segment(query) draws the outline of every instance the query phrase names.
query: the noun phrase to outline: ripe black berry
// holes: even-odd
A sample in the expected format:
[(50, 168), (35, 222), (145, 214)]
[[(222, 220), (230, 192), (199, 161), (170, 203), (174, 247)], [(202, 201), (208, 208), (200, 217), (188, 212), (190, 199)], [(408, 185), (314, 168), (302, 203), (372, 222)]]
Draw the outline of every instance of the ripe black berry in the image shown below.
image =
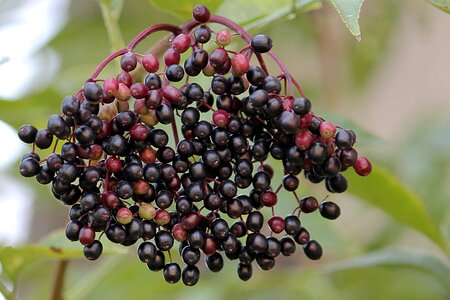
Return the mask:
[(238, 275), (241, 280), (246, 281), (250, 279), (253, 273), (252, 266), (251, 264), (239, 263), (237, 271)]
[(256, 52), (261, 53), (265, 53), (271, 50), (272, 46), (272, 39), (266, 35), (261, 34), (257, 34), (259, 35), (256, 35), (252, 38), (251, 43), (252, 49)]
[(340, 215), (340, 209), (338, 205), (330, 201), (325, 201), (320, 204), (319, 210), (321, 215), (325, 218), (332, 220), (337, 219)]
[(165, 265), (165, 258), (164, 253), (158, 250), (154, 259), (148, 263), (147, 262), (147, 267), (152, 271), (159, 271), (163, 269)]
[(304, 252), (307, 257), (312, 260), (319, 260), (322, 255), (322, 249), (319, 243), (314, 240), (311, 240), (305, 245), (303, 247)]
[(103, 247), (101, 242), (97, 240), (94, 241), (94, 242), (89, 245), (84, 246), (84, 250), (83, 251), (86, 258), (90, 260), (94, 260), (98, 259), (101, 255), (103, 250)]
[(183, 269), (182, 274), (182, 279), (183, 283), (187, 286), (191, 286), (195, 285), (198, 281), (200, 276), (200, 271), (196, 266), (192, 266), (188, 265)]

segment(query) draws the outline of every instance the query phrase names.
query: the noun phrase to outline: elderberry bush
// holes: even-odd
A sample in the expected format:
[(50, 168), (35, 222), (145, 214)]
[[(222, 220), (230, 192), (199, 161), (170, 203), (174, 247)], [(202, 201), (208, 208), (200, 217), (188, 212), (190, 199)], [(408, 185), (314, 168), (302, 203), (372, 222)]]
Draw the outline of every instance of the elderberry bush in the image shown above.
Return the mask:
[[(33, 146), (33, 150), (22, 158), (18, 171), (25, 177), (35, 177), (39, 183), (50, 186), (54, 197), (70, 207), (66, 235), (69, 240), (80, 242), (86, 259), (95, 260), (101, 256), (103, 248), (101, 238), (128, 247), (137, 243), (137, 257), (153, 271), (162, 271), (165, 280), (170, 283), (181, 281), (187, 286), (196, 285), (200, 276), (199, 263), (203, 255), (208, 270), (219, 273), (226, 260), (237, 261), (237, 274), (243, 281), (250, 280), (255, 264), (263, 270), (273, 269), (278, 256), (290, 256), (300, 247), (309, 259), (316, 260), (322, 256), (322, 247), (301, 223), (301, 214), (317, 212), (324, 218), (334, 220), (340, 216), (340, 207), (330, 200), (320, 201), (312, 195), (299, 195), (300, 180), (323, 184), (329, 193), (345, 193), (348, 184), (343, 172), (350, 168), (363, 177), (370, 174), (370, 161), (355, 150), (356, 134), (350, 129), (341, 128), (313, 113), (311, 101), (305, 97), (299, 85), (272, 51), (272, 38), (262, 34), (251, 37), (239, 26), (224, 17), (211, 16), (206, 6), (198, 5), (193, 9), (193, 20), (179, 27), (163, 24), (151, 26), (138, 35), (129, 45), (106, 58), (86, 81), (80, 92), (62, 99), (61, 114), (50, 115), (46, 128), (38, 129), (31, 125), (24, 125), (18, 130), (19, 139)], [(160, 60), (155, 54), (140, 54), (133, 50), (147, 36), (158, 31), (170, 31), (173, 35), (171, 45)], [(293, 212), (285, 217), (276, 214), (278, 196), (281, 192), (291, 195)], [(115, 58), (120, 58), (121, 73), (114, 78), (98, 79), (101, 70)], [(247, 45), (236, 52), (228, 48), (231, 41), (240, 37)], [(140, 65), (147, 72), (144, 81), (134, 79), (131, 73)], [(264, 58), (272, 58), (281, 71), (268, 71)], [(50, 156), (41, 158), (35, 150), (54, 147)], [(203, 86), (195, 81), (196, 76), (208, 77), (211, 85)], [(227, 27), (214, 33), (207, 23), (217, 23)], [(274, 171), (284, 172), (283, 182), (273, 182)], [(178, 252), (184, 266), (172, 260), (173, 252)], [(275, 167), (266, 162), (270, 157), (279, 162)]]

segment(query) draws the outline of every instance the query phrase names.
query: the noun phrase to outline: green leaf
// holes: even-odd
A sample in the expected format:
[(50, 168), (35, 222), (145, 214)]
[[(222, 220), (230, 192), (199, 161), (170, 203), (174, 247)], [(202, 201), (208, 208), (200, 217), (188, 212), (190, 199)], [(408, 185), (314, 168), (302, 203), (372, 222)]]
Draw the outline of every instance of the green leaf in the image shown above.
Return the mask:
[(192, 18), (192, 11), (193, 7), (197, 4), (204, 4), (213, 14), (221, 4), (222, 4), (223, 0), (207, 0), (199, 1), (201, 0), (190, 1), (168, 0), (149, 0), (151, 4), (155, 6), (162, 11), (164, 11), (176, 16), (177, 17), (184, 20), (188, 20)]
[(434, 220), (430, 215), (422, 198), (403, 184), (390, 172), (378, 165), (374, 165), (371, 174), (366, 177), (361, 177), (351, 170), (345, 174), (350, 184), (348, 191), (363, 200), (377, 207), (397, 221), (415, 229), (422, 233), (434, 242), (446, 252), (448, 251), (448, 246), (442, 234)]
[(303, 13), (321, 8), (323, 4), (318, 0), (297, 0), (294, 4), (290, 1), (276, 1), (278, 2), (269, 1), (264, 5), (260, 5), (260, 1), (241, 1), (241, 7), (247, 7), (246, 10), (242, 10), (241, 13), (237, 14), (233, 12), (235, 3), (231, 1), (225, 2), (219, 9), (218, 13), (222, 13), (225, 15), (233, 15), (232, 19), (248, 30), (257, 29), (290, 17), (294, 17), (296, 13)]
[(323, 270), (326, 273), (331, 273), (351, 270), (361, 268), (367, 268), (377, 266), (389, 266), (413, 268), (430, 274), (434, 276), (450, 291), (450, 269), (449, 264), (435, 257), (427, 255), (415, 253), (408, 251), (396, 249), (385, 249), (383, 250), (370, 253), (348, 260), (327, 265)]
[(361, 34), (359, 24), (358, 22), (361, 8), (364, 0), (328, 0), (333, 7), (335, 8), (350, 31), (355, 37), (359, 42), (361, 39)]
[[(280, 0), (276, 1), (268, 0), (236, 0), (234, 1), (225, 1), (219, 8), (217, 12), (218, 15), (225, 16), (242, 26), (245, 26), (251, 23), (267, 17), (273, 15), (280, 17), (292, 12), (292, 0)], [(258, 25), (262, 26), (267, 23), (261, 23)], [(239, 10), (235, 8), (239, 6)]]
[(27, 265), (35, 261), (43, 259), (50, 259), (61, 260), (75, 258), (83, 256), (82, 251), (73, 249), (65, 249), (36, 245), (25, 245), (17, 248), (13, 247), (5, 247), (0, 250), (0, 262), (1, 262), (3, 271), (13, 280), (14, 280), (22, 269)]
[[(80, 258), (84, 258), (83, 251), (83, 247), (80, 243), (68, 241), (63, 230), (58, 230), (49, 235), (38, 244), (30, 244), (17, 247), (8, 247), (0, 248), (0, 260), (3, 272), (7, 274), (10, 279), (15, 280), (22, 269), (31, 263), (40, 260), (63, 260)], [(124, 249), (107, 241), (102, 240), (103, 248), (103, 254), (116, 254), (127, 253)]]
[(448, 13), (450, 13), (450, 0), (426, 0), (430, 3), (436, 7)]
[[(380, 1), (377, 5), (373, 5), (364, 15), (364, 43), (348, 43), (344, 49), (345, 62), (349, 67), (349, 72), (353, 90), (364, 90), (366, 84), (370, 82), (374, 73), (381, 65), (382, 60), (391, 48), (390, 45), (393, 41), (392, 35), (394, 34), (394, 30), (401, 19), (399, 16), (402, 10), (402, 4), (397, 1)], [(354, 100), (359, 99), (355, 96)]]

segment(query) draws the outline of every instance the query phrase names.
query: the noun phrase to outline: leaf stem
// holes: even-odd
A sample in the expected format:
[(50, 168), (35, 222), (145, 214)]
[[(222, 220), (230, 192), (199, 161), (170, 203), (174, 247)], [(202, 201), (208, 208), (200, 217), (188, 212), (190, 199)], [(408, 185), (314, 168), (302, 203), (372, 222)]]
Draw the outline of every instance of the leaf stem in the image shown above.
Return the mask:
[(105, 25), (112, 50), (120, 49), (124, 47), (125, 43), (118, 23), (121, 11), (123, 4), (123, 0), (110, 1), (102, 0), (98, 0), (101, 11)]
[(51, 299), (54, 300), (63, 300), (63, 292), (64, 280), (69, 261), (67, 260), (60, 260), (57, 265), (56, 272), (53, 285)]

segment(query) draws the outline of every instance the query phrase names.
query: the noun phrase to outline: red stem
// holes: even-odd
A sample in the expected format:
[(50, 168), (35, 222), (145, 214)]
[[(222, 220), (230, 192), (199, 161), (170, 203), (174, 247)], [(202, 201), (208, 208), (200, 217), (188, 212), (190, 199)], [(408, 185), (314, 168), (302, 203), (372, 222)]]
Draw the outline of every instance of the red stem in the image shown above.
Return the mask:
[[(114, 59), (130, 51), (133, 51), (140, 42), (153, 33), (160, 31), (168, 31), (177, 34), (189, 32), (201, 23), (194, 21), (190, 21), (179, 27), (168, 24), (159, 24), (151, 26), (140, 33), (132, 40), (126, 48), (117, 51), (111, 54), (100, 63), (89, 78), (85, 82), (94, 81), (95, 79), (106, 66), (110, 62)], [(251, 36), (242, 28), (239, 25), (228, 19), (220, 16), (213, 16), (210, 17), (210, 22), (224, 25), (237, 33), (244, 40), (250, 45), (251, 40)], [(304, 98), (304, 94), (298, 82), (291, 76), (286, 67), (276, 55), (271, 50), (267, 54), (271, 57), (278, 66), (286, 78), (289, 84), (289, 92), (292, 97), (293, 90), (293, 84)], [(261, 66), (268, 75), (268, 71), (266, 65), (261, 55), (258, 52), (256, 55)]]
[(151, 26), (146, 29), (140, 33), (131, 41), (127, 47), (117, 51), (111, 54), (100, 63), (86, 82), (90, 81), (94, 81), (95, 79), (100, 73), (111, 61), (120, 56), (121, 56), (130, 51), (133, 51), (138, 44), (147, 37), (151, 34), (160, 31), (168, 31), (177, 34), (184, 32), (198, 25), (199, 23), (195, 21), (190, 21), (179, 27), (173, 25), (167, 24), (159, 24)]
[[(228, 27), (240, 35), (246, 42), (250, 44), (251, 40), (251, 36), (242, 28), (238, 25), (232, 21), (226, 18), (218, 16), (210, 16), (210, 22), (217, 23), (224, 25)], [(299, 84), (293, 78), (288, 71), (286, 67), (281, 61), (276, 54), (271, 51), (270, 50), (267, 54), (271, 57), (278, 66), (285, 76), (288, 81), (289, 85), (290, 92), (291, 96), (293, 92), (293, 88), (292, 83), (296, 86), (303, 98), (304, 94)], [(257, 56), (262, 68), (264, 68), (265, 64), (261, 57), (257, 53)]]
[(176, 118), (174, 117), (171, 123), (172, 131), (173, 131), (173, 135), (175, 143), (175, 148), (179, 143), (179, 138), (177, 128), (176, 122)]
[(128, 44), (127, 49), (131, 51), (132, 50), (143, 40), (151, 34), (158, 31), (168, 31), (177, 34), (181, 33), (182, 29), (179, 27), (173, 25), (167, 24), (158, 24), (149, 27), (144, 30), (140, 33)]
[(111, 54), (102, 61), (97, 67), (91, 75), (86, 81), (87, 82), (94, 81), (94, 80), (100, 73), (111, 61), (120, 56), (123, 55), (128, 52), (128, 49), (124, 48), (124, 49), (119, 50)]

